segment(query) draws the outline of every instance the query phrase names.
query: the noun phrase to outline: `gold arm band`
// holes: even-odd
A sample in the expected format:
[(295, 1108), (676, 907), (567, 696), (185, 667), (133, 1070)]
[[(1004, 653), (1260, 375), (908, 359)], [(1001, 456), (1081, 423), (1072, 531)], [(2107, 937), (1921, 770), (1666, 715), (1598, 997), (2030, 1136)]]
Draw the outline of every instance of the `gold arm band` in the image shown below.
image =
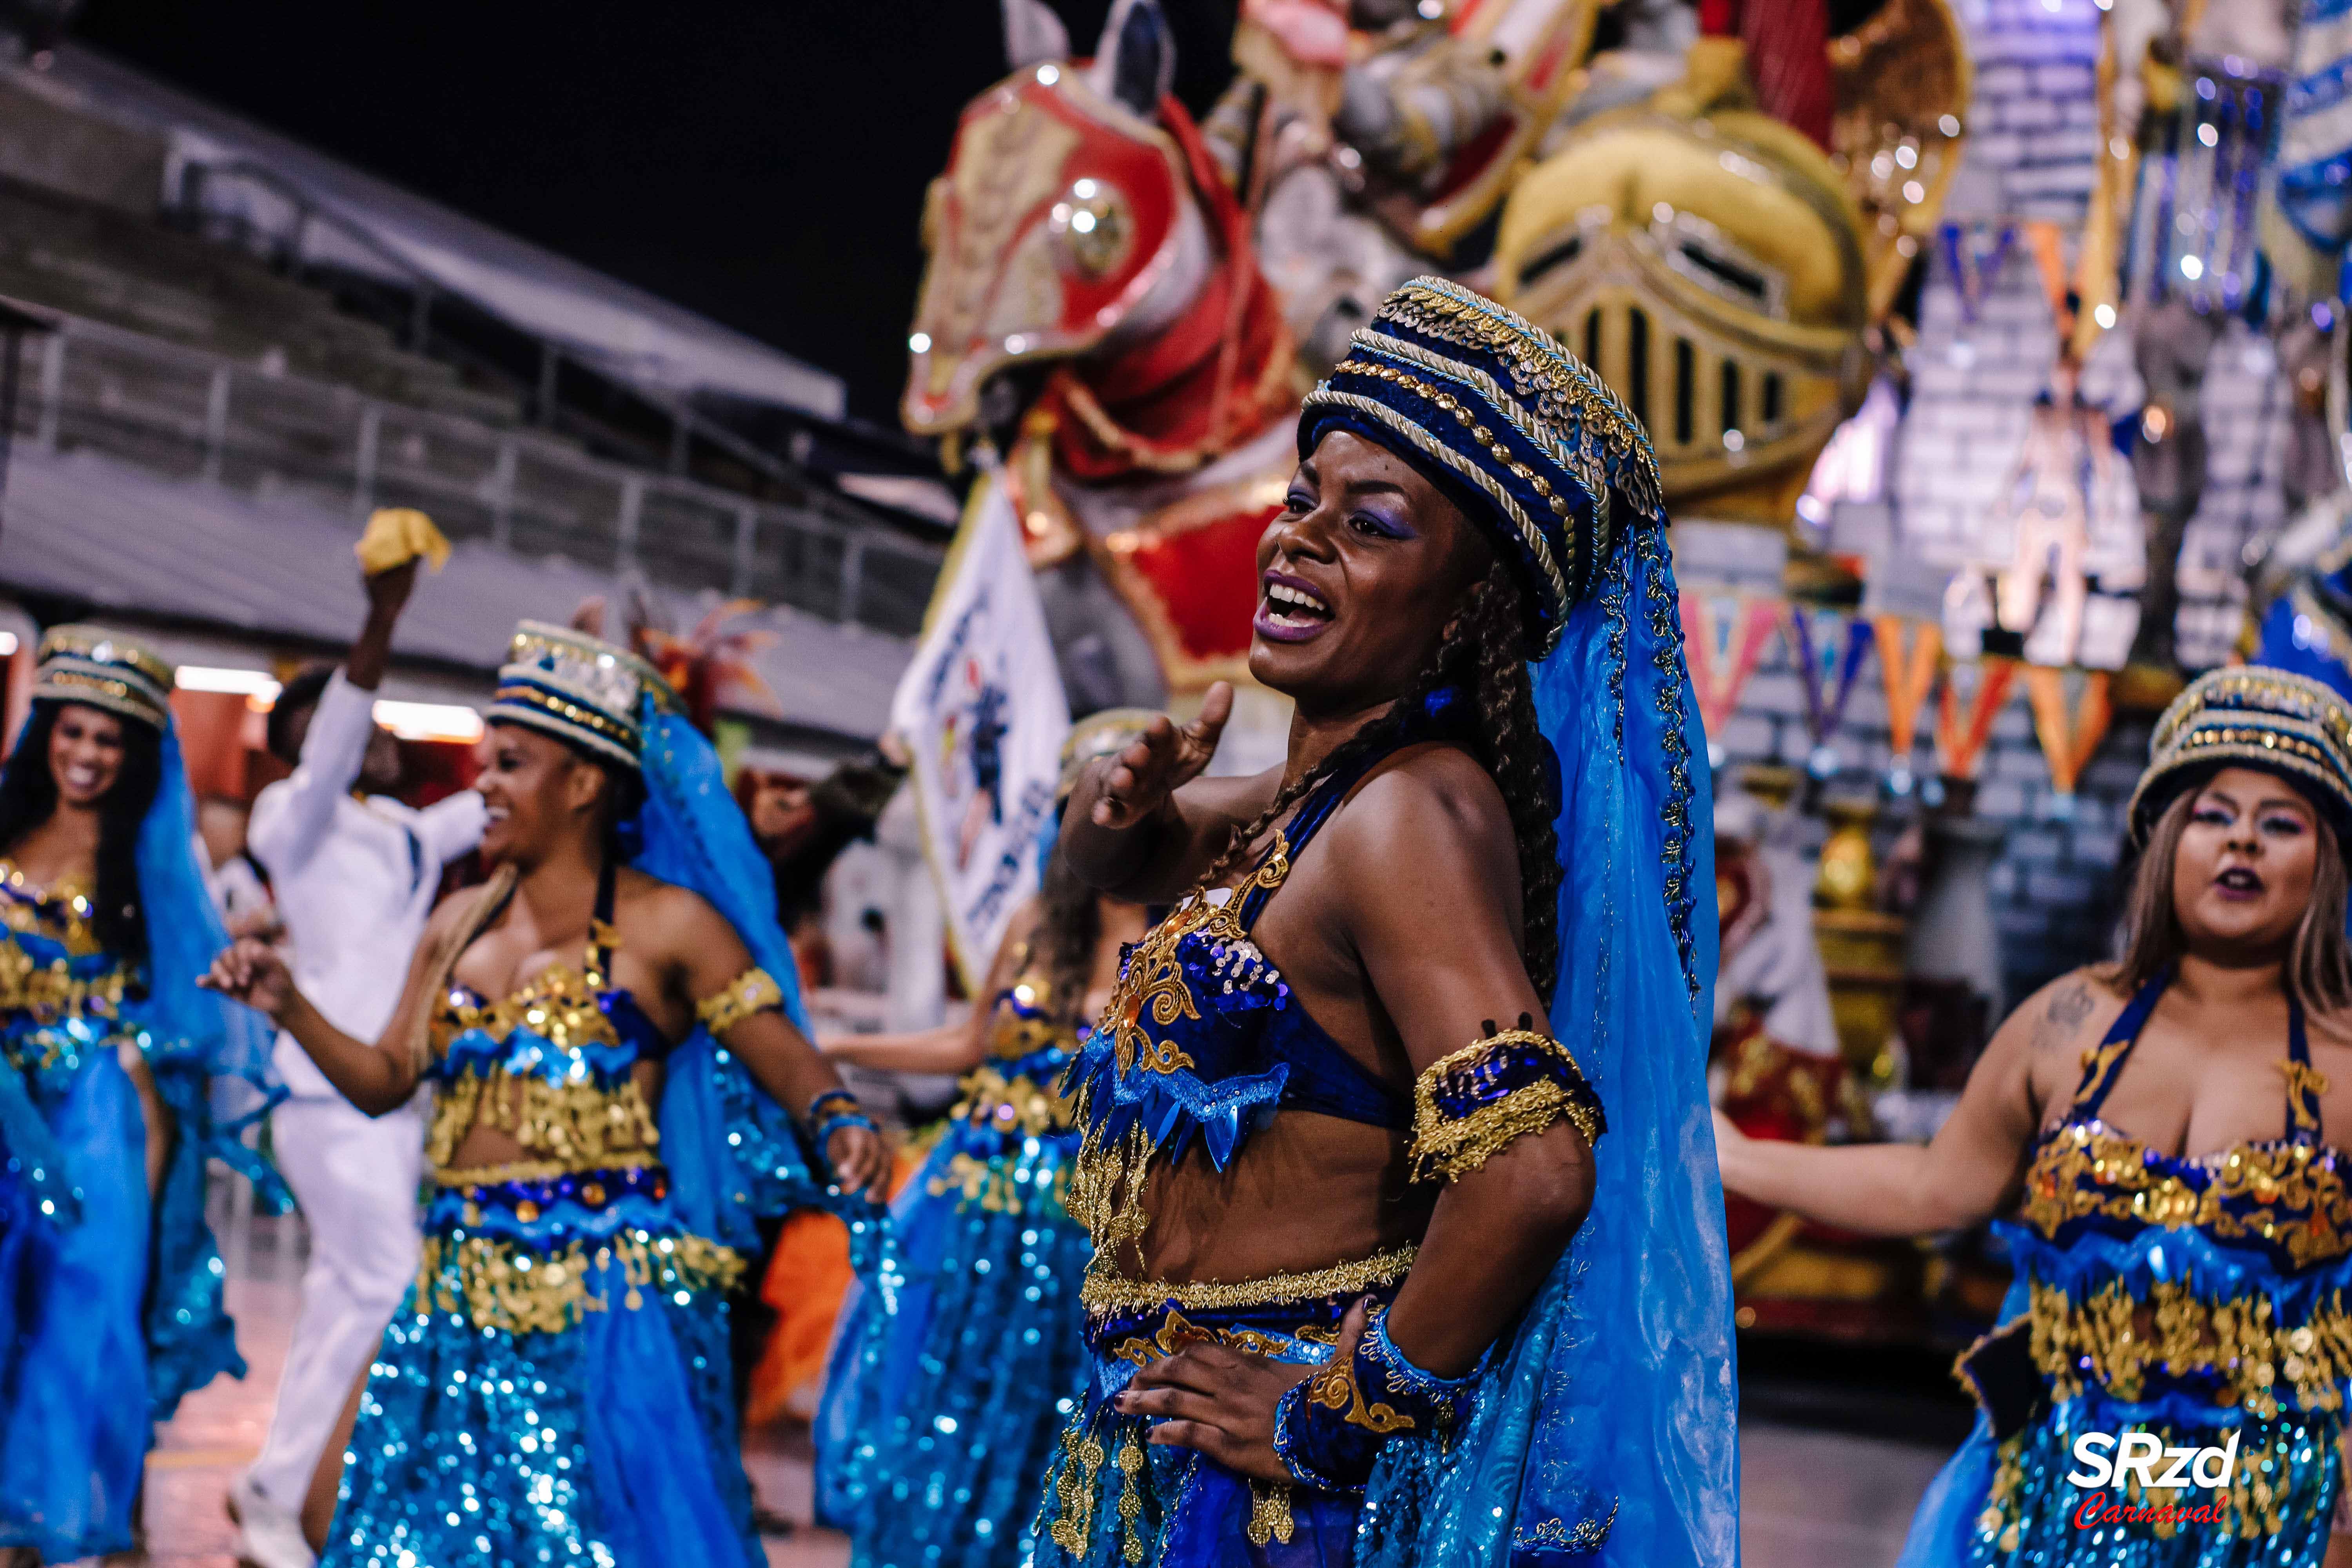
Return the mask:
[(1591, 1142), (1596, 1145), (1606, 1126), (1598, 1099), (1570, 1051), (1552, 1037), (1528, 1029), (1513, 1029), (1486, 1037), (1430, 1065), (1416, 1079), (1410, 1173), (1416, 1182), (1458, 1180), (1522, 1137), (1543, 1131), (1565, 1117)]
[(780, 984), (762, 968), (755, 967), (744, 972), (718, 992), (696, 1003), (696, 1016), (714, 1038), (720, 1038), (743, 1021), (761, 1012), (782, 1009), (783, 995)]

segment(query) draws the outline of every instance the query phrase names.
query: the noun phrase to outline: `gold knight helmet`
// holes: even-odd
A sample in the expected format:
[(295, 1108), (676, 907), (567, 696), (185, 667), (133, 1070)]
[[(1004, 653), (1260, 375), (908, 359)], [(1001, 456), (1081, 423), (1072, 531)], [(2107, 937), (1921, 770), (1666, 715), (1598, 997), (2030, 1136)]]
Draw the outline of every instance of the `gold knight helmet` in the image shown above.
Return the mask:
[(1861, 213), (1836, 167), (1806, 136), (1754, 109), (1738, 41), (1708, 37), (1693, 47), (1685, 82), (1582, 125), (1515, 187), (1502, 214), (1496, 254), (1496, 296), (1575, 349), (1627, 403), (1652, 436), (1669, 506), (1697, 518), (1787, 527), (1823, 445), (1860, 404), (1867, 385), (1869, 297)]

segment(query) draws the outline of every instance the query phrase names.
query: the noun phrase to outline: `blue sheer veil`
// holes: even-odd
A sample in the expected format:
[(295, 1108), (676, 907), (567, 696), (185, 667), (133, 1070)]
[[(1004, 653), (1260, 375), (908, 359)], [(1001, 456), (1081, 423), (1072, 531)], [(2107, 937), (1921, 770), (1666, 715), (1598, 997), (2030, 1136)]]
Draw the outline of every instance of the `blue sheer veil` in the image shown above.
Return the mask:
[[(808, 1205), (838, 1212), (851, 1228), (854, 1262), (871, 1268), (884, 1209), (827, 1186), (822, 1153), (809, 1148), (791, 1112), (760, 1088), (741, 1061), (698, 1025), (670, 1058), (660, 1117), (662, 1147), (679, 1215), (692, 1230), (738, 1250), (758, 1251), (758, 1218)], [(785, 1014), (804, 1037), (813, 1033), (791, 947), (780, 924), (772, 873), (727, 784), (717, 752), (684, 716), (664, 710), (648, 695), (640, 705), (646, 802), (635, 821), (635, 868), (702, 896), (733, 926), (757, 964), (775, 979), (783, 994)]]
[(276, 1032), (262, 1015), (196, 984), (230, 939), (197, 864), (194, 802), (175, 728), (167, 724), (162, 735), (161, 778), (156, 795), (143, 818), (137, 845), (137, 866), (149, 950), (146, 997), (128, 1010), (132, 1019), (162, 1041), (184, 1042), (197, 1052), (211, 1078), (246, 1084), (267, 1099), (278, 1091), (270, 1062)]
[(1359, 1568), (1566, 1568), (1573, 1562), (1657, 1568), (1717, 1568), (1738, 1562), (1736, 1390), (1727, 1246), (1704, 1068), (1717, 955), (1709, 771), (1685, 660), (1663, 515), (1633, 518), (1603, 585), (1570, 612), (1559, 647), (1530, 671), (1541, 725), (1561, 760), (1559, 970), (1549, 1019), (1601, 1094), (1609, 1126), (1595, 1150), (1596, 1190), (1590, 1217), (1519, 1322), (1483, 1363), (1473, 1415), (1444, 1447), (1391, 1444), (1371, 1479)]

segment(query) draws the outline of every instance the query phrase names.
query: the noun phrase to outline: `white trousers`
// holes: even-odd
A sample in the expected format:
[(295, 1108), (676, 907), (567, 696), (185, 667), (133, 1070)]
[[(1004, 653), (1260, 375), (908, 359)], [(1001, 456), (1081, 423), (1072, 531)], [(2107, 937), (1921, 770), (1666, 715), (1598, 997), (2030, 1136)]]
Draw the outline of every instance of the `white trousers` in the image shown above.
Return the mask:
[(319, 1459), (362, 1371), (369, 1364), (419, 1265), (420, 1238), (417, 1197), (423, 1161), (424, 1119), (415, 1104), (381, 1118), (371, 1118), (340, 1098), (290, 1100), (273, 1111), (273, 1145), (278, 1163), (307, 1220), (310, 1251), (300, 1303), (267, 1440), (251, 1473), (262, 1494), (289, 1510), (300, 1509)]

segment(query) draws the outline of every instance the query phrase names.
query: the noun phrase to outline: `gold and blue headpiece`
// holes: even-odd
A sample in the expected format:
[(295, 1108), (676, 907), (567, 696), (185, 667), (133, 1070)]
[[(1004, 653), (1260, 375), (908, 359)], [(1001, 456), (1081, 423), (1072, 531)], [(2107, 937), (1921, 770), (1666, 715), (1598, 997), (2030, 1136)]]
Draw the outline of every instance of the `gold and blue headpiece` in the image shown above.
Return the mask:
[(85, 704), (163, 730), (170, 724), (169, 700), (175, 679), (174, 667), (148, 647), (107, 628), (87, 625), (68, 625), (51, 628), (41, 639), (32, 699)]
[(2134, 845), (2145, 843), (2158, 817), (2175, 798), (2223, 766), (2242, 765), (2269, 771), (2294, 784), (2344, 832), (2352, 826), (2352, 708), (2326, 685), (2298, 675), (2257, 665), (2214, 670), (2196, 679), (2167, 708), (2151, 735), (2149, 764), (2132, 795), (2128, 815)]
[(1303, 459), (1331, 429), (1350, 429), (1405, 458), (1457, 501), (1520, 569), (1530, 605), (1532, 657), (1542, 658), (1558, 643), (1569, 610), (1592, 592), (1619, 538), (1627, 529), (1661, 521), (1661, 493), (1655, 456), (1640, 425), (1597, 375), (1540, 328), (1496, 303), (1444, 279), (1422, 276), (1392, 291), (1329, 376), (1304, 400), (1297, 436)]
[(624, 648), (569, 628), (526, 620), (516, 630), (486, 720), (524, 725), (554, 736), (595, 757), (635, 768), (642, 764), (642, 704), (649, 696), (658, 710), (678, 710), (675, 691), (648, 661)]

